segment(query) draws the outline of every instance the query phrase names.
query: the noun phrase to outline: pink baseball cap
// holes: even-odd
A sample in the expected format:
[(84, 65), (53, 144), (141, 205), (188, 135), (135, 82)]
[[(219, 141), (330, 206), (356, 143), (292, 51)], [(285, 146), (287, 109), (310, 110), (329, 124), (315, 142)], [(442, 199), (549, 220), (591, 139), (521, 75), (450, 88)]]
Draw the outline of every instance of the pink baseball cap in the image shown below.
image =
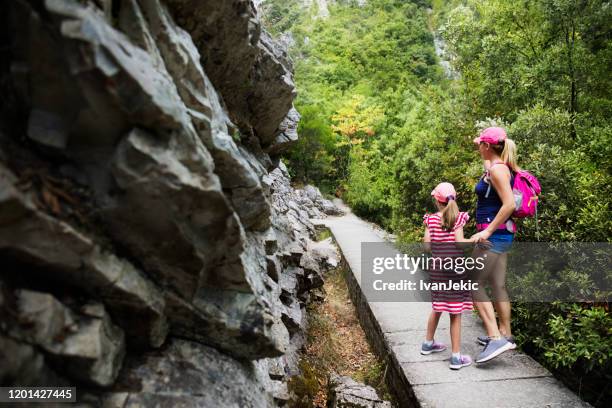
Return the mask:
[(506, 139), (506, 133), (504, 129), (500, 127), (489, 127), (482, 131), (479, 136), (472, 141), (477, 144), (484, 142), (491, 144), (498, 144)]
[(435, 187), (431, 194), (436, 200), (440, 202), (445, 203), (451, 199), (454, 200), (456, 199), (456, 192), (454, 186), (450, 183), (446, 182), (442, 182)]

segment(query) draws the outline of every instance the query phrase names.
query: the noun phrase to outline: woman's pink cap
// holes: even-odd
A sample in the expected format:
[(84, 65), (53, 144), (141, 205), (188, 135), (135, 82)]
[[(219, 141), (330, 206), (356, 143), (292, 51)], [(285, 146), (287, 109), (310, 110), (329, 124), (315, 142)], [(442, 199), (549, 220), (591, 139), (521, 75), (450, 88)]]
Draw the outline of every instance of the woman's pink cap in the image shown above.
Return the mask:
[(450, 199), (456, 199), (456, 192), (454, 187), (451, 183), (445, 182), (441, 182), (443, 183), (438, 184), (435, 188), (430, 194), (438, 201), (445, 203)]
[(480, 144), (478, 143), (485, 142), (491, 144), (498, 144), (506, 139), (506, 133), (504, 129), (500, 127), (489, 127), (482, 131), (479, 136), (473, 140), (475, 144)]

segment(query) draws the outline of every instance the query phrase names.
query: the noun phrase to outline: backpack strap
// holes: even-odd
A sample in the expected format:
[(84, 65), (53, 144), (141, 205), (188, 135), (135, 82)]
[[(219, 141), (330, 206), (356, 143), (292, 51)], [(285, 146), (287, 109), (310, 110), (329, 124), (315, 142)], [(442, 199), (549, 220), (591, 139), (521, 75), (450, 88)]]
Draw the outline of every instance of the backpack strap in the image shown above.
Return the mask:
[[(494, 165), (499, 164), (503, 164), (507, 165), (507, 164), (501, 161), (495, 161), (490, 165), (486, 172), (486, 175), (489, 179), (487, 190), (485, 196), (485, 198), (488, 198), (491, 190), (491, 186), (492, 184), (490, 180), (490, 170)], [(508, 167), (510, 170), (509, 166)]]

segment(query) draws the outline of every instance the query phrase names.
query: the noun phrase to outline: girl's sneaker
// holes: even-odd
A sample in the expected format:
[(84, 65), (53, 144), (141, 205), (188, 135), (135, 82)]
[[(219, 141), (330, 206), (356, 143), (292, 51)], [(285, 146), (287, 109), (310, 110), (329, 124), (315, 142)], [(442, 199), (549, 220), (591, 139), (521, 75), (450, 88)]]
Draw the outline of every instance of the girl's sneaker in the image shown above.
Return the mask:
[(421, 354), (424, 355), (428, 355), (432, 353), (441, 352), (447, 349), (447, 346), (442, 343), (438, 343), (434, 341), (431, 345), (427, 344), (427, 342), (423, 342), (421, 348)]
[(455, 357), (451, 356), (450, 365), (449, 364), (450, 369), (457, 370), (470, 365), (472, 364), (472, 360), (470, 356), (464, 355), (460, 355), (459, 357)]

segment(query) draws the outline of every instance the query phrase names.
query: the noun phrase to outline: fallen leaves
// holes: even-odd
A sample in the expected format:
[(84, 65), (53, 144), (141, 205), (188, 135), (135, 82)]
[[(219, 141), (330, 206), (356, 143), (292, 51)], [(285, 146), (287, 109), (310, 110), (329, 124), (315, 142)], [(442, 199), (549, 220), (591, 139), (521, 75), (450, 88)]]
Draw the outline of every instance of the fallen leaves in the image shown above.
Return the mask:
[(41, 210), (45, 211), (54, 216), (67, 218), (74, 217), (82, 223), (85, 223), (85, 217), (81, 208), (84, 205), (79, 197), (84, 195), (70, 181), (54, 177), (45, 170), (41, 169), (33, 169), (29, 168), (24, 170), (21, 174), (17, 186), (21, 191), (33, 193), (33, 200), (36, 206)]

